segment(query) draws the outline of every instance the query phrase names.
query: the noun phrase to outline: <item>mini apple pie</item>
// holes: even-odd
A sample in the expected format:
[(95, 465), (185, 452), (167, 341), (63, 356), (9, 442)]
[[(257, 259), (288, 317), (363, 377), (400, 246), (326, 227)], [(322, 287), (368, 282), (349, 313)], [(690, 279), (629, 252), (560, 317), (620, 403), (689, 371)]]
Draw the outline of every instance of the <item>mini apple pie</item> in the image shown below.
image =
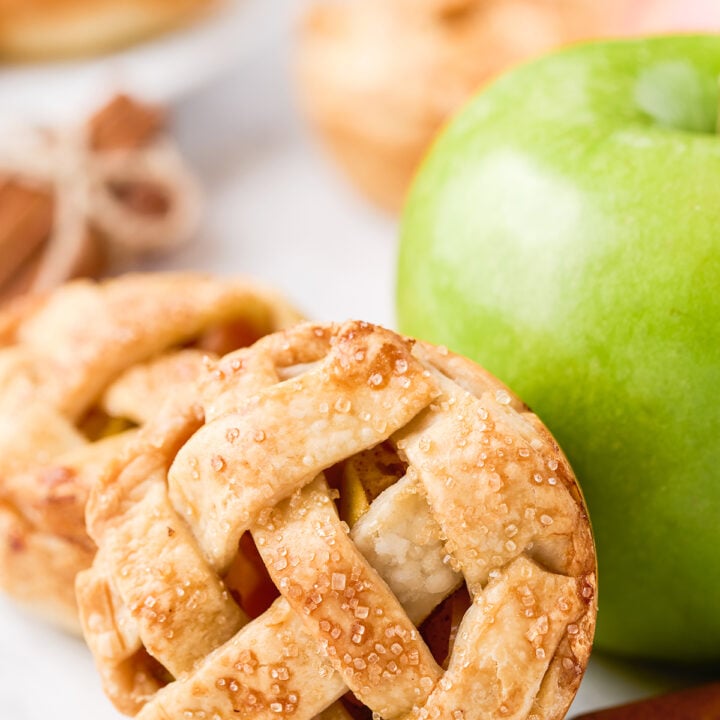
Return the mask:
[(88, 509), (89, 532), (100, 548), (91, 568), (78, 576), (77, 589), (83, 627), (109, 697), (120, 710), (145, 720), (259, 718), (427, 718), (562, 718), (574, 696), (589, 656), (596, 617), (595, 554), (587, 512), (570, 467), (548, 431), (508, 389), (476, 365), (441, 348), (415, 342), (364, 322), (339, 325), (302, 324), (227, 355), (207, 370), (196, 387), (174, 395), (132, 441), (122, 461), (116, 461), (92, 491)]
[(0, 588), (68, 628), (79, 630), (74, 594), (75, 575), (90, 564), (96, 548), (85, 532), (84, 505), (95, 479), (145, 423), (165, 396), (197, 375), (208, 352), (222, 354), (296, 322), (299, 316), (277, 296), (248, 282), (185, 274), (130, 275), (100, 284), (76, 280), (45, 297), (27, 297), (8, 306), (0, 316)]

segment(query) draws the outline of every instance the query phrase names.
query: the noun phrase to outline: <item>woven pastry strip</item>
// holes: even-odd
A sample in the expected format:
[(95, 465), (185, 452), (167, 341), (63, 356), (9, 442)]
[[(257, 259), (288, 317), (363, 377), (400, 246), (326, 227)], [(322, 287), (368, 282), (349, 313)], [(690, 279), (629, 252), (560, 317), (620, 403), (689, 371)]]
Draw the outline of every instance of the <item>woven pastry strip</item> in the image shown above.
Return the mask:
[[(213, 565), (221, 570), (227, 567), (241, 535), (264, 508), (271, 507), (288, 494), (312, 480), (321, 470), (383, 440), (406, 423), (431, 400), (436, 390), (424, 375), (423, 367), (410, 356), (403, 374), (394, 373), (391, 364), (402, 357), (402, 348), (389, 340), (378, 348), (351, 341), (347, 344), (359, 345), (364, 356), (361, 363), (347, 357), (345, 344), (336, 344), (322, 364), (284, 383), (271, 386), (243, 405), (241, 413), (228, 413), (206, 424), (181, 450), (170, 472), (170, 493), (176, 506), (182, 510), (201, 546)], [(372, 367), (371, 382), (353, 375), (354, 367)], [(413, 388), (412, 394), (403, 392), (411, 383)]]
[[(106, 690), (119, 708), (143, 718), (311, 718), (330, 707), (347, 689), (381, 717), (554, 718), (563, 715), (576, 689), (589, 652), (595, 615), (593, 546), (585, 513), (569, 467), (547, 432), (502, 385), (465, 361), (360, 322), (339, 326), (302, 326), (264, 339), (223, 359), (200, 387), (205, 420), (170, 405), (139, 436), (122, 468), (95, 492), (89, 508), (90, 532), (101, 548), (92, 569), (80, 576), (78, 585), (86, 635), (102, 673)], [(336, 510), (322, 471), (387, 439), (407, 463), (406, 476), (380, 494), (349, 533)], [(248, 529), (281, 597), (252, 622), (231, 609), (232, 599), (220, 581)], [(473, 601), (462, 623), (446, 671), (435, 663), (416, 626), (465, 580)], [(176, 678), (172, 681), (147, 663), (147, 652)], [(112, 601), (97, 602), (98, 593)]]

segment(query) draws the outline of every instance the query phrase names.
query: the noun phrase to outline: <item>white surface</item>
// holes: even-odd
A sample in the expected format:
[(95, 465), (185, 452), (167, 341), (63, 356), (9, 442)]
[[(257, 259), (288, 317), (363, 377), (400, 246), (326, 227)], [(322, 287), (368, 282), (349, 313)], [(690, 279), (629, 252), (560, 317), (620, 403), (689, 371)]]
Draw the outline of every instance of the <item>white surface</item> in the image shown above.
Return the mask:
[[(155, 266), (198, 268), (227, 273), (249, 273), (282, 288), (309, 316), (321, 319), (362, 318), (393, 325), (393, 282), (396, 245), (394, 223), (370, 208), (348, 189), (305, 132), (293, 105), (287, 68), (289, 62), (288, 41), (282, 38), (259, 52), (250, 64), (178, 105), (175, 129), (183, 147), (207, 184), (209, 208), (202, 240)], [(80, 641), (59, 634), (19, 612), (9, 601), (0, 600), (0, 720), (74, 720), (80, 719), (107, 720), (119, 718), (102, 696), (89, 655)], [(678, 678), (595, 656), (571, 714), (628, 700), (681, 682)], [(284, 23), (285, 14), (278, 10), (276, 20)]]
[(31, 121), (39, 124), (81, 120), (107, 98), (122, 91), (149, 101), (164, 103), (179, 98), (253, 52), (275, 26), (277, 7), (286, 7), (286, 0), (224, 0), (218, 8), (200, 22), (146, 43), (98, 58), (52, 63), (0, 66), (0, 123)]

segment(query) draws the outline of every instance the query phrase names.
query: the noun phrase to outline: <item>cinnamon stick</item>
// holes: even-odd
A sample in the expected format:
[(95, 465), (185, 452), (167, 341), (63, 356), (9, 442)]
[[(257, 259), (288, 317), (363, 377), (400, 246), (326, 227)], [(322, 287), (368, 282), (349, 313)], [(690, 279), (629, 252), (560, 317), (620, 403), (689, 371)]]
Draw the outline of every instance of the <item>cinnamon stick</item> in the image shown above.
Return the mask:
[(578, 716), (575, 720), (720, 720), (720, 682), (705, 685), (643, 700)]
[(42, 245), (47, 239), (51, 231), (53, 219), (53, 200), (50, 191), (32, 187), (10, 180), (0, 181), (0, 287), (14, 278), (19, 267), (28, 260)]
[(158, 108), (140, 103), (125, 95), (118, 95), (92, 117), (88, 123), (91, 145), (95, 150), (115, 150), (140, 148), (148, 143), (158, 134), (165, 124), (165, 113)]

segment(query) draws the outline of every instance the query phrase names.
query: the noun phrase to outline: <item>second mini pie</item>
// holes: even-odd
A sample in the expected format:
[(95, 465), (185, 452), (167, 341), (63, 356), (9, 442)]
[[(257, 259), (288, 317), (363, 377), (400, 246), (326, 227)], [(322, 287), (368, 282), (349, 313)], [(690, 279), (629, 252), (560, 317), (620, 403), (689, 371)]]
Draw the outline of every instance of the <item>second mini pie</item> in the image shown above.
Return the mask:
[(227, 352), (297, 321), (300, 316), (276, 294), (246, 281), (189, 274), (131, 274), (104, 282), (74, 281), (45, 296), (28, 297), (0, 312), (0, 589), (68, 629), (79, 630), (74, 593), (75, 573), (89, 566), (96, 548), (85, 531), (84, 506), (90, 489), (107, 464), (113, 461), (167, 396), (194, 379), (202, 367), (204, 355)]

